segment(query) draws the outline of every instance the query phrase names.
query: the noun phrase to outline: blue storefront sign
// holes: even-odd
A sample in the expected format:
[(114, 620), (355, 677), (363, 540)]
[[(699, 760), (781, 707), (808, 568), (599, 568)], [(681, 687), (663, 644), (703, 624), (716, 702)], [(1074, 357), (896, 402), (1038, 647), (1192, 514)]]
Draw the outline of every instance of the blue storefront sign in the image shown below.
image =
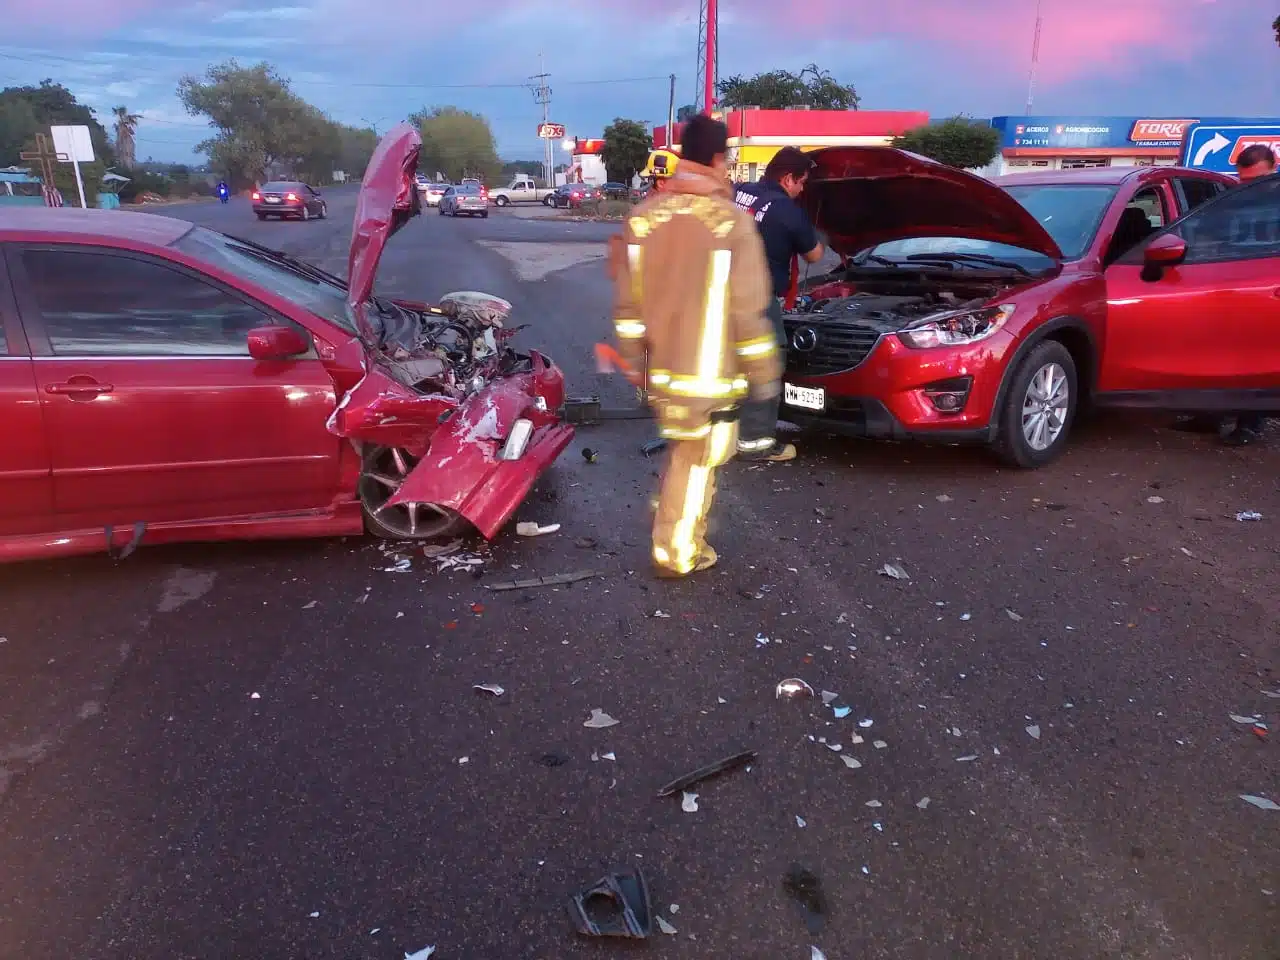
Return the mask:
[(1074, 151), (1132, 149), (1139, 151), (1159, 150), (1176, 152), (1181, 149), (1186, 132), (1195, 125), (1228, 125), (1248, 123), (1280, 123), (1280, 119), (1269, 121), (1215, 117), (1169, 117), (1004, 116), (991, 119), (991, 126), (1001, 132), (1002, 150), (1037, 149), (1057, 149)]
[(1190, 127), (1186, 136), (1180, 162), (1185, 166), (1225, 173), (1234, 173), (1236, 160), (1243, 149), (1255, 144), (1264, 144), (1280, 157), (1280, 121), (1238, 122), (1232, 123), (1201, 122)]

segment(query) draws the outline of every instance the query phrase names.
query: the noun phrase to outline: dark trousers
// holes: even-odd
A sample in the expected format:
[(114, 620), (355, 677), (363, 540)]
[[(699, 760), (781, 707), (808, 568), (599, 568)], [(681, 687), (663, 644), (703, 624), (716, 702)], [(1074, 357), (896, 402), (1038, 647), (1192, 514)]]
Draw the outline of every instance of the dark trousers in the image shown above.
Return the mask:
[[(776, 397), (763, 400), (747, 399), (742, 406), (739, 427), (739, 446), (744, 457), (767, 455), (773, 451), (773, 444), (756, 449), (754, 445), (775, 437), (782, 396), (780, 392)], [(774, 297), (769, 304), (768, 315), (773, 325), (780, 349), (785, 357), (787, 341), (785, 327), (783, 322), (782, 301)]]

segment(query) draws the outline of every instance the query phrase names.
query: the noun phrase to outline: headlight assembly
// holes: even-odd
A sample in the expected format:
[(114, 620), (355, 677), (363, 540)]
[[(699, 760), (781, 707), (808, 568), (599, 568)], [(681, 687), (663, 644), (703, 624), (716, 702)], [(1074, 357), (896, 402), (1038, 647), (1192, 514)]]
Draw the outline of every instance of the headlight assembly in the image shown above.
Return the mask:
[(941, 313), (922, 318), (896, 335), (907, 346), (918, 349), (938, 347), (967, 345), (981, 341), (997, 332), (1014, 312), (1015, 308), (1011, 303), (993, 307)]

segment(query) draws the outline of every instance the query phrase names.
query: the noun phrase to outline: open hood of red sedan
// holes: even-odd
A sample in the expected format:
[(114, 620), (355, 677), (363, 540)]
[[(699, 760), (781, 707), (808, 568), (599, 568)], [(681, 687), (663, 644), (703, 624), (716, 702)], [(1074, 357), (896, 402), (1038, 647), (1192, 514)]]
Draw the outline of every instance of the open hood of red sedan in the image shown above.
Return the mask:
[(848, 256), (875, 245), (901, 239), (946, 236), (997, 242), (1032, 250), (1060, 261), (1062, 250), (1031, 213), (1001, 188), (978, 176), (906, 151), (885, 147), (851, 146), (820, 149), (810, 154), (816, 164), (801, 199), (816, 227), (827, 235), (832, 250)]
[(384, 135), (376, 147), (366, 169), (356, 204), (348, 267), (349, 301), (362, 334), (368, 340), (364, 305), (372, 291), (379, 261), (388, 239), (422, 208), (415, 180), (418, 158), (422, 143), (418, 130), (409, 123), (401, 123)]

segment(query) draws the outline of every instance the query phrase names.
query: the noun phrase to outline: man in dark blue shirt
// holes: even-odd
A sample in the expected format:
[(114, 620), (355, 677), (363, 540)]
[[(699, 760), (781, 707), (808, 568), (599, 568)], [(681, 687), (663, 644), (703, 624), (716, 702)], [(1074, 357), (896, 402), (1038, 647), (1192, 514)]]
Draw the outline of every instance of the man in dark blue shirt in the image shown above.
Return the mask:
[[(815, 162), (805, 153), (796, 147), (783, 147), (770, 161), (760, 182), (736, 186), (734, 196), (735, 205), (754, 216), (763, 241), (773, 287), (769, 310), (781, 349), (786, 350), (786, 334), (782, 319), (782, 304), (791, 286), (791, 264), (796, 256), (812, 264), (821, 259), (825, 251), (808, 216), (796, 202), (804, 188)], [(795, 445), (774, 443), (780, 398), (767, 401), (750, 401), (744, 405), (740, 426), (739, 450), (742, 458), (779, 462), (795, 459)]]

